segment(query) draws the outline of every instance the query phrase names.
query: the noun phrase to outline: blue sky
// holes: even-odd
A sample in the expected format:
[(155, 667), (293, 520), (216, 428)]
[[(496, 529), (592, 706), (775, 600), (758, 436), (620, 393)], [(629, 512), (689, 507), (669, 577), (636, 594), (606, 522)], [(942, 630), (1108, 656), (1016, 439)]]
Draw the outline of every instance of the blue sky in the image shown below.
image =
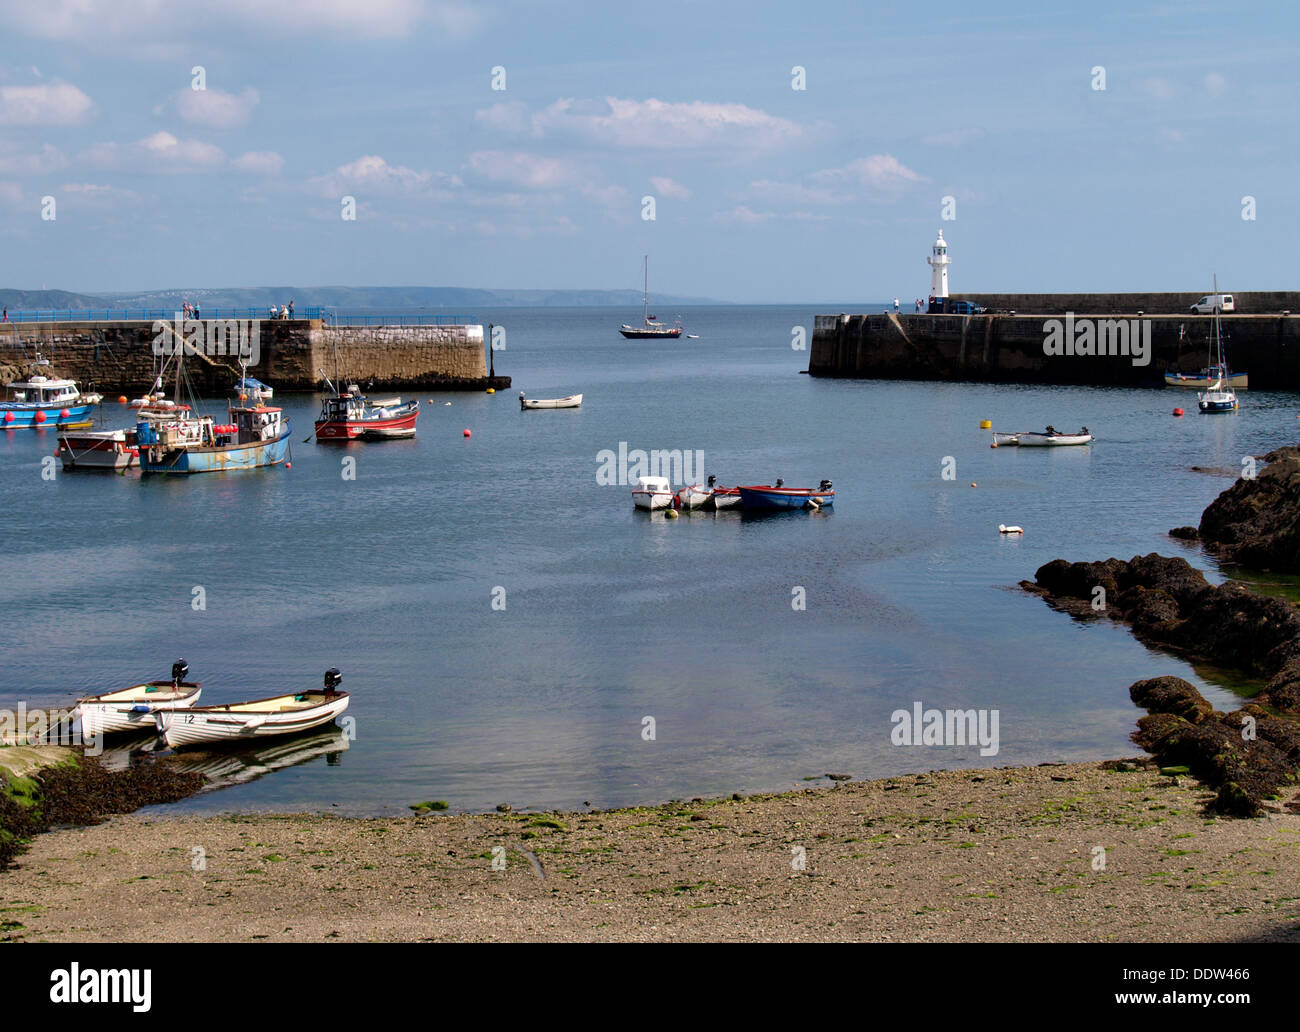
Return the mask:
[[(90, 291), (277, 284), (432, 285), (515, 288), (625, 288), (639, 286), (641, 254), (651, 253), (652, 290), (746, 302), (811, 302), (925, 296), (930, 278), (924, 259), (939, 227), (951, 244), (953, 291), (1207, 290), (1213, 272), (1227, 291), (1300, 287), (1289, 256), (1297, 217), (1300, 18), (1285, 5), (1094, 3), (1066, 7), (987, 3), (443, 3), (414, 0), (226, 0), (219, 5), (151, 0), (0, 0), (0, 286)], [(343, 196), (356, 198), (357, 219), (341, 219)], [(956, 219), (940, 220), (943, 197), (955, 198)], [(793, 67), (806, 69), (806, 90), (792, 90)], [(642, 219), (642, 197), (655, 197), (655, 220)], [(1255, 219), (1242, 219), (1242, 197), (1255, 197)], [(55, 198), (55, 219), (42, 219), (42, 198)], [(193, 67), (203, 66), (205, 90), (193, 90)], [(1094, 67), (1105, 67), (1105, 90), (1094, 89)], [(496, 66), (505, 69), (505, 90), (492, 89)]]

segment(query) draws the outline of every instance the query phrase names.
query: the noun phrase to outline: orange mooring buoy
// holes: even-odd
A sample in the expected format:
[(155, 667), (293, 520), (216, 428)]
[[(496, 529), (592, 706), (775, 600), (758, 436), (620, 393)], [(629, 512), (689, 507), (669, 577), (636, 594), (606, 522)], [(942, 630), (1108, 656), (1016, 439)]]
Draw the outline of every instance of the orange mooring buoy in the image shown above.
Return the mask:
[(1178, 417), (1182, 417), (1184, 414), (1184, 410), (1180, 407), (1176, 407), (1173, 411), (1173, 416)]

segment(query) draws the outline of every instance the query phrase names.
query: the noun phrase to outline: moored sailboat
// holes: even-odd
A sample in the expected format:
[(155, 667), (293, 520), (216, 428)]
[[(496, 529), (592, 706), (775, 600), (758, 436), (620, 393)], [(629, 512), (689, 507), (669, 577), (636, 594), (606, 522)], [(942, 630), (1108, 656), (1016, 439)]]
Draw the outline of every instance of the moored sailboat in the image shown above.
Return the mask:
[(683, 332), (679, 319), (675, 325), (671, 326), (658, 322), (656, 318), (648, 313), (648, 255), (643, 257), (643, 321), (641, 326), (637, 327), (626, 324), (621, 325), (620, 332), (624, 338), (632, 339), (680, 338)]

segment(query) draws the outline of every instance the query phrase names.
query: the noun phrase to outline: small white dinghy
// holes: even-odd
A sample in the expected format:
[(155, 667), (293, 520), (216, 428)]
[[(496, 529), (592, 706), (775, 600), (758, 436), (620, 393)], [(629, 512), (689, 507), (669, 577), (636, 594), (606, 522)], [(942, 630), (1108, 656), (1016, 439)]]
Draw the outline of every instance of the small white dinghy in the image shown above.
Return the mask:
[(108, 734), (154, 730), (156, 715), (163, 712), (186, 709), (194, 705), (201, 693), (201, 685), (184, 681), (190, 668), (183, 658), (172, 665), (172, 681), (155, 681), (80, 699), (74, 711), (74, 719), (79, 719), (84, 740), (89, 741)]
[(650, 511), (667, 508), (671, 505), (673, 494), (668, 478), (644, 476), (637, 479), (633, 487), (633, 499), (635, 508)]
[(1019, 444), (1020, 433), (993, 432), (993, 446), (1015, 446)]
[(1095, 439), (1086, 426), (1082, 428), (1076, 433), (1062, 433), (1057, 431), (1049, 425), (1044, 433), (1031, 432), (1022, 432), (1017, 435), (1019, 447), (1079, 446), (1089, 444)]
[(574, 408), (581, 407), (583, 395), (577, 394), (561, 398), (545, 399), (527, 399), (523, 391), (519, 394), (521, 410), (538, 409), (553, 409)]
[(324, 675), (324, 689), (226, 705), (197, 707), (182, 711), (161, 712), (156, 715), (159, 732), (170, 748), (213, 743), (244, 741), (254, 738), (291, 734), (320, 726), (333, 720), (348, 708), (349, 694), (336, 690), (343, 677), (336, 668), (330, 668)]
[(681, 509), (704, 509), (713, 498), (713, 487), (694, 484), (679, 489), (676, 496), (677, 503)]

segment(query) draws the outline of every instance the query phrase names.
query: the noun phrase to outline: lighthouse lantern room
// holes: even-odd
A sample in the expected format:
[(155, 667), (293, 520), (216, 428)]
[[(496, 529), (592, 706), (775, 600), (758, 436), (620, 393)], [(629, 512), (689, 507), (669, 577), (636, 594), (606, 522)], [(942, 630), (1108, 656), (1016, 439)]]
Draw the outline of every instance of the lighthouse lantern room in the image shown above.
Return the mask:
[(932, 268), (932, 275), (930, 295), (937, 298), (947, 298), (949, 293), (948, 280), (948, 267), (951, 261), (947, 254), (947, 245), (940, 229), (937, 239), (932, 248), (932, 255), (926, 259)]

